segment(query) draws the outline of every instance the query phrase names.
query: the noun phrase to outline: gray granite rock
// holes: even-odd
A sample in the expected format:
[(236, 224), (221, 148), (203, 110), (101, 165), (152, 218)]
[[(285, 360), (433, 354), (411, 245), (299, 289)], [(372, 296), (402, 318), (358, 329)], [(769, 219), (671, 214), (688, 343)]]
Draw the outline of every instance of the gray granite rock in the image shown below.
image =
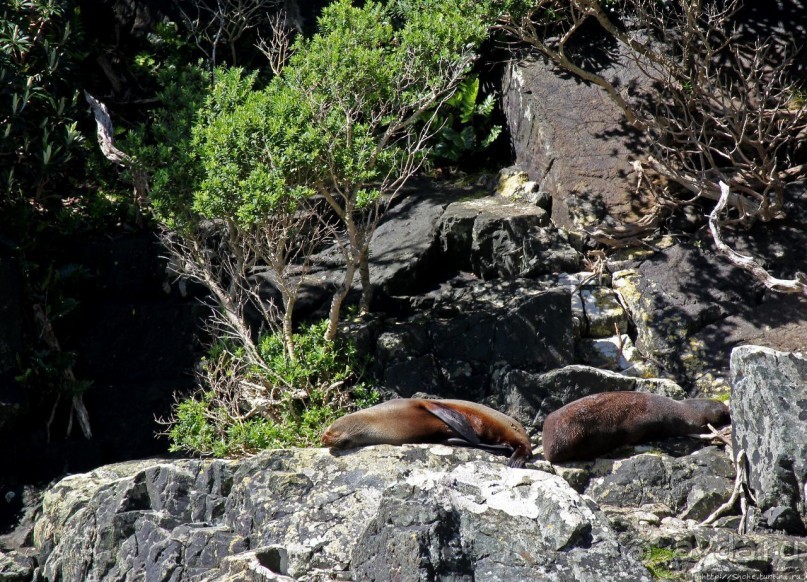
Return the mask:
[(801, 537), (772, 534), (736, 534), (736, 525), (729, 527), (701, 527), (673, 517), (663, 517), (659, 524), (647, 522), (645, 511), (626, 511), (604, 506), (603, 510), (619, 533), (619, 540), (634, 552), (658, 579), (687, 580), (728, 579), (779, 579), (802, 580), (807, 569), (807, 540)]
[[(724, 452), (714, 447), (708, 447), (677, 459), (665, 454), (645, 453), (613, 462), (613, 467), (606, 476), (593, 478), (585, 492), (601, 505), (642, 508), (648, 506), (656, 506), (649, 510), (663, 516), (674, 515), (682, 519), (693, 519), (700, 522), (731, 497), (734, 479), (734, 470), (732, 462)], [(602, 460), (601, 464), (608, 464), (607, 460)]]
[(424, 445), (370, 447), (333, 456), (325, 450), (270, 451), (243, 461), (143, 461), (105, 467), (88, 474), (69, 476), (45, 493), (43, 516), (37, 525), (36, 540), (43, 577), (48, 580), (218, 580), (259, 579), (331, 580), (335, 579), (422, 580), (496, 580), (589, 578), (597, 573), (638, 580), (651, 579), (635, 557), (625, 554), (603, 515), (557, 476), (534, 470), (512, 470), (484, 451)]
[(4, 582), (29, 582), (34, 580), (34, 575), (36, 564), (35, 558), (16, 551), (10, 551), (0, 550), (0, 579)]
[(731, 405), (734, 451), (745, 450), (748, 458), (750, 482), (768, 526), (792, 533), (804, 534), (807, 528), (807, 357), (796, 353), (782, 352), (758, 346), (742, 346), (732, 350), (731, 361), (732, 393)]
[(382, 222), (374, 232), (370, 245), (371, 284), (390, 295), (403, 295), (415, 292), (418, 285), (434, 266), (437, 250), (437, 232), (440, 222), (440, 218), (451, 201), (461, 195), (460, 191), (449, 188), (435, 189), (433, 185), (418, 182), (411, 187), (413, 191), (385, 214)]

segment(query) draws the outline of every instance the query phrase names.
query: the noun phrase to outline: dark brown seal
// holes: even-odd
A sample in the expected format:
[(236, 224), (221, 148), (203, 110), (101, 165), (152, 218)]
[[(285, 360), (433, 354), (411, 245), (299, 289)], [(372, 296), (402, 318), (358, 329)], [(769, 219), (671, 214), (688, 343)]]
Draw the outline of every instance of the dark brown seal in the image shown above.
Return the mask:
[(434, 443), (473, 447), (510, 456), (508, 463), (509, 467), (522, 467), (532, 455), (531, 445), (524, 427), (513, 419), (489, 407), (468, 401), (457, 400), (395, 399), (342, 417), (332, 424), (323, 435), (322, 442), (325, 446), (340, 449), (379, 444)]
[(574, 460), (592, 459), (620, 446), (669, 437), (698, 433), (708, 429), (706, 425), (720, 426), (730, 423), (729, 408), (721, 402), (709, 399), (693, 399), (678, 401), (655, 394), (631, 392), (606, 392), (585, 397), (570, 403), (548, 415), (543, 425), (543, 440), (544, 458), (553, 463)]

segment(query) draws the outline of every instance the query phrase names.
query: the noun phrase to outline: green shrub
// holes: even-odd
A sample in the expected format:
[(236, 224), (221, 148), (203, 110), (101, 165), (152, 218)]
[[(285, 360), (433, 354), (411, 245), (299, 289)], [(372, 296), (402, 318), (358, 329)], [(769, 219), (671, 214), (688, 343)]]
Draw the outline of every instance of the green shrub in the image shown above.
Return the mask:
[(71, 69), (79, 58), (75, 28), (69, 3), (52, 0), (7, 0), (0, 16), (0, 191), (3, 195), (0, 202), (14, 202), (23, 197), (35, 205), (50, 205), (53, 201), (46, 198), (58, 185), (83, 138), (76, 126), (78, 93), (75, 83), (71, 81)]
[(278, 334), (267, 334), (262, 337), (259, 346), (260, 353), (265, 362), (290, 385), (311, 391), (336, 382), (351, 383), (357, 379), (363, 366), (359, 359), (354, 345), (338, 338), (333, 345), (323, 339), (327, 322), (323, 321), (315, 324), (304, 326), (300, 333), (294, 335), (295, 347), (299, 351), (296, 361), (292, 361), (285, 351), (282, 339)]
[[(350, 410), (375, 404), (378, 394), (361, 383), (364, 366), (352, 343), (341, 341), (329, 346), (323, 338), (324, 322), (303, 327), (295, 337), (298, 361), (291, 361), (284, 352), (282, 340), (277, 334), (266, 334), (259, 340), (259, 349), (273, 373), (267, 374), (259, 369), (245, 369), (240, 363), (238, 350), (221, 341), (212, 347), (206, 362), (208, 386), (195, 395), (179, 401), (167, 423), (171, 451), (220, 457), (234, 456), (251, 453), (264, 449), (297, 446), (316, 446), (325, 427)], [(250, 386), (264, 386), (266, 397), (276, 392), (277, 398), (265, 416), (251, 416), (243, 412), (244, 402), (239, 386), (243, 380)]]
[(653, 546), (645, 549), (642, 558), (642, 563), (650, 572), (654, 579), (667, 580), (683, 580), (684, 576), (681, 572), (677, 572), (670, 569), (673, 564), (684, 556), (672, 549)]

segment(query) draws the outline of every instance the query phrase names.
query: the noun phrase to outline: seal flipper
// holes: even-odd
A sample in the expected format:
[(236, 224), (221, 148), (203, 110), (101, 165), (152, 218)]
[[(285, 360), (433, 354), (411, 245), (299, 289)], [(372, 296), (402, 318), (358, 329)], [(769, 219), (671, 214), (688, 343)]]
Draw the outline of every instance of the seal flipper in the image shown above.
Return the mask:
[(525, 451), (519, 448), (514, 451), (512, 455), (508, 461), (508, 467), (515, 468), (524, 468), (527, 460), (532, 456)]
[(513, 447), (508, 445), (497, 445), (481, 443), (471, 443), (462, 438), (451, 438), (443, 441), (443, 444), (458, 446), (472, 447), (475, 448), (496, 454), (502, 454), (500, 455), (510, 456), (514, 451)]
[[(424, 401), (424, 408), (441, 420), (471, 446), (479, 447), (480, 443), (479, 437), (463, 414), (451, 408), (442, 405), (437, 402)], [(454, 445), (459, 443), (450, 443)]]

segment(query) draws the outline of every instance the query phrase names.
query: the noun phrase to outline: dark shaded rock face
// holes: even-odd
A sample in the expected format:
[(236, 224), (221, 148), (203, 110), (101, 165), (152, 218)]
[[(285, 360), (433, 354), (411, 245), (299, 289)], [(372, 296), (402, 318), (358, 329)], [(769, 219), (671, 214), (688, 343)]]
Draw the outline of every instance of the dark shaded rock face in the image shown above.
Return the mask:
[(568, 292), (562, 289), (543, 289), (532, 282), (521, 281), (486, 283), (475, 281), (462, 282), (455, 280), (452, 284), (427, 296), (414, 299), (424, 307), (428, 304), (430, 316), (422, 313), (400, 323), (388, 325), (378, 338), (376, 357), (381, 384), (403, 396), (411, 396), (418, 391), (472, 400), (489, 396), (494, 367), (501, 362), (506, 362), (513, 367), (531, 371), (543, 371), (571, 363), (573, 355), (570, 300)]
[[(472, 273), (486, 280), (528, 278), (547, 273), (578, 270), (582, 255), (572, 246), (566, 233), (551, 227), (547, 211), (531, 202), (510, 199), (487, 191), (485, 186), (459, 186), (413, 179), (406, 192), (384, 215), (372, 238), (369, 251), (370, 274), (376, 300), (374, 307), (382, 312), (390, 307), (390, 298), (414, 296), (461, 272)], [(313, 313), (324, 314), (334, 290), (343, 280), (344, 258), (335, 245), (314, 256), (310, 273), (303, 284), (295, 311), (296, 316), (309, 316)], [(357, 276), (353, 286), (354, 295), (358, 294), (360, 286)], [(268, 289), (266, 293), (278, 294)]]
[(448, 188), (436, 188), (422, 181), (417, 181), (409, 187), (414, 191), (385, 214), (382, 222), (375, 231), (370, 245), (371, 283), (386, 295), (396, 296), (417, 293), (422, 282), (432, 277), (439, 250), (437, 246), (437, 230), (446, 207), (454, 200), (467, 193), (463, 190)]
[[(675, 245), (628, 264), (613, 264), (613, 287), (618, 292), (636, 327), (637, 348), (656, 360), (682, 383), (702, 393), (728, 389), (729, 355), (734, 347), (746, 344), (761, 345), (784, 351), (807, 351), (807, 298), (797, 294), (784, 294), (767, 291), (746, 272), (732, 265), (716, 252), (710, 239), (704, 237), (694, 245)], [(786, 218), (767, 224), (760, 223), (749, 229), (725, 229), (724, 238), (737, 252), (755, 257), (763, 262), (775, 277), (788, 278), (804, 268), (803, 249), (807, 247), (807, 234), (803, 226), (807, 220), (807, 189), (802, 182), (789, 185), (786, 194)]]
[(496, 371), (494, 378), (494, 392), (499, 406), (509, 414), (526, 426), (541, 427), (548, 414), (577, 399), (600, 392), (636, 390), (642, 380), (624, 376), (617, 373), (579, 365), (571, 365), (544, 373), (532, 373), (502, 364)]
[(541, 471), (509, 469), (481, 451), (435, 446), (410, 445), (401, 447), (373, 446), (333, 457), (325, 450), (271, 451), (241, 462), (213, 461), (135, 462), (101, 468), (89, 474), (65, 478), (46, 495), (36, 533), (42, 575), (49, 580), (133, 580), (252, 579), (225, 576), (240, 559), (246, 570), (287, 579), (426, 580), (553, 580), (590, 579), (604, 572), (618, 579), (650, 580), (650, 576), (635, 557), (623, 552), (604, 516), (560, 478)]
[(731, 406), (735, 455), (742, 449), (747, 453), (750, 478), (764, 520), (769, 527), (803, 535), (807, 529), (807, 406), (807, 358), (801, 355), (781, 352), (757, 346), (742, 346), (733, 350), (731, 358), (732, 387)]

